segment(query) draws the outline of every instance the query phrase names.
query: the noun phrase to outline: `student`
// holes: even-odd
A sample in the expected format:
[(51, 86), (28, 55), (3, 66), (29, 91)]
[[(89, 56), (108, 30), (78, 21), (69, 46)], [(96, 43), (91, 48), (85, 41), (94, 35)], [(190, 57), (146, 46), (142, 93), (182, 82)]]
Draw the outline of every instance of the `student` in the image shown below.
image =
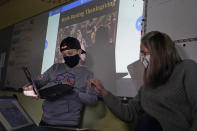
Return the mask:
[(182, 60), (176, 50), (174, 43), (168, 35), (161, 32), (156, 31), (152, 31), (143, 36), (141, 40), (141, 61), (145, 67), (144, 78), (144, 84), (140, 89), (137, 96), (130, 101), (126, 105), (121, 103), (118, 97), (115, 96), (105, 89), (101, 83), (98, 79), (90, 79), (88, 83), (95, 91), (103, 96), (104, 103), (108, 106), (113, 113), (122, 120), (129, 122), (133, 122), (136, 121), (136, 125), (134, 131), (197, 131), (197, 67), (197, 63), (191, 60)]
[[(97, 104), (97, 99), (96, 92), (92, 89), (88, 87), (87, 86), (87, 80), (93, 77), (93, 73), (89, 71), (86, 67), (80, 65), (80, 55), (83, 53), (87, 53), (83, 50), (82, 50), (79, 42), (76, 38), (70, 37), (66, 37), (68, 38), (63, 39), (60, 45), (60, 50), (63, 57), (64, 57), (65, 63), (58, 63), (53, 65), (42, 75), (37, 79), (35, 81), (36, 85), (40, 86), (38, 87), (48, 86), (61, 83), (62, 84), (68, 84), (74, 87), (73, 91), (68, 93), (61, 97), (52, 101), (50, 100), (44, 100), (43, 107), (43, 113), (40, 125), (49, 126), (57, 126), (74, 127), (78, 127), (80, 119), (80, 114), (82, 110), (84, 104), (93, 105)], [(29, 85), (24, 88), (25, 91), (29, 91), (33, 89), (32, 85)], [(33, 96), (36, 97), (38, 96)]]

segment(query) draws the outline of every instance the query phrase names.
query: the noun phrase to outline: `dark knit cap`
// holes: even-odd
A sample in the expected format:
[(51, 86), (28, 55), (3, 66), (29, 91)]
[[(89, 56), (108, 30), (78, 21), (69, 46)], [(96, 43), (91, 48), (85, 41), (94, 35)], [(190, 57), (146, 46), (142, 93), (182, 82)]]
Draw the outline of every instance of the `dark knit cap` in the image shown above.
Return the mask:
[(63, 49), (61, 49), (62, 46), (66, 45), (68, 47), (66, 49), (78, 49), (76, 50), (81, 49), (82, 51), (82, 54), (87, 52), (83, 51), (85, 50), (82, 50), (80, 44), (79, 40), (73, 37), (68, 37), (64, 39), (63, 39), (60, 44), (60, 52), (61, 51), (65, 50)]

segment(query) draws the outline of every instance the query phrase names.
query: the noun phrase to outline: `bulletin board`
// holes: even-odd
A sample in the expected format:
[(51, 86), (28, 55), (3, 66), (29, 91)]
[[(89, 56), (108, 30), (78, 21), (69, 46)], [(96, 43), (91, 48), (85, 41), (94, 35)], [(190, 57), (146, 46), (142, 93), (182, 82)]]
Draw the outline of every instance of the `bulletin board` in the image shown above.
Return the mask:
[(12, 32), (11, 41), (11, 45), (10, 45), (8, 58), (7, 67), (5, 78), (5, 88), (11, 88), (16, 90), (23, 87), (27, 82), (27, 81), (23, 72), (22, 68), (24, 67), (28, 67), (33, 74), (33, 75), (37, 76), (36, 75), (40, 74), (43, 52), (45, 44), (45, 39), (47, 24), (48, 13), (44, 13), (44, 14), (39, 15), (14, 25)]

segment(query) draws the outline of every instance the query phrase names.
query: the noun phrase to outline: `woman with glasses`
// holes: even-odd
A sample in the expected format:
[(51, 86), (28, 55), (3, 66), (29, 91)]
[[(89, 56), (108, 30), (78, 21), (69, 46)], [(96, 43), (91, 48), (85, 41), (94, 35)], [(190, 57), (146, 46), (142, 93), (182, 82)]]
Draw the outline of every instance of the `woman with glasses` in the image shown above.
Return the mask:
[(152, 31), (144, 35), (141, 40), (141, 54), (140, 59), (143, 64), (145, 69), (143, 78), (144, 82), (139, 91), (137, 96), (131, 100), (126, 104), (121, 103), (118, 97), (114, 96), (113, 94), (106, 90), (102, 84), (98, 79), (90, 79), (88, 82), (91, 87), (98, 93), (103, 96), (104, 103), (108, 106), (111, 111), (119, 118), (124, 121), (131, 122), (136, 122), (134, 129), (134, 131), (197, 131), (197, 76), (197, 63), (191, 60), (181, 60), (180, 56), (176, 50), (174, 43), (168, 35), (164, 33), (156, 31)]

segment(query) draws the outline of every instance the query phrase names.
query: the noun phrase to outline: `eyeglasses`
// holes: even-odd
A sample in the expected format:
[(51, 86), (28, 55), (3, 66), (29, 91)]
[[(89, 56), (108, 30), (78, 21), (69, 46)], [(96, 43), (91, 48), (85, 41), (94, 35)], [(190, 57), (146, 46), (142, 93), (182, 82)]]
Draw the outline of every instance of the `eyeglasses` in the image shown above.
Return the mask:
[(151, 53), (150, 52), (141, 50), (140, 53), (145, 56), (146, 55), (150, 55)]

